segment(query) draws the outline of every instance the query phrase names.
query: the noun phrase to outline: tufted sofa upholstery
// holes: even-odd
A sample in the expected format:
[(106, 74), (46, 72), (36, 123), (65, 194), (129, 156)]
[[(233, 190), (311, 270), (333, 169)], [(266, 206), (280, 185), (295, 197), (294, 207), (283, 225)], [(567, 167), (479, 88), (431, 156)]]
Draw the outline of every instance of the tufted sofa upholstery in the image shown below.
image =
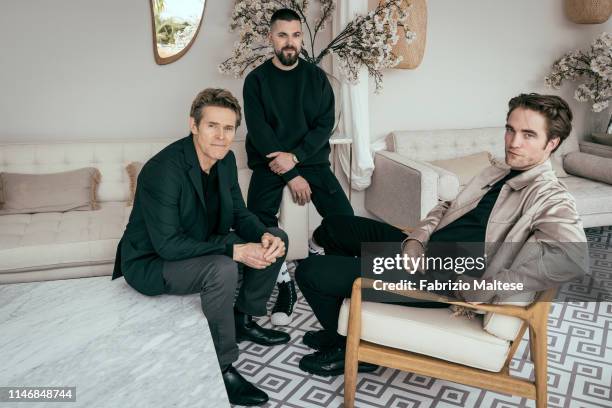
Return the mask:
[[(504, 157), (504, 128), (490, 128), (437, 130), (411, 131), (397, 131), (390, 134), (387, 139), (387, 149), (376, 153), (375, 158), (375, 169), (370, 187), (366, 191), (365, 206), (368, 211), (390, 224), (401, 226), (415, 225), (441, 200), (452, 200), (459, 192), (459, 181), (454, 173), (433, 165), (427, 162), (460, 157), (483, 151), (487, 151), (498, 157)], [(585, 227), (612, 225), (612, 185), (570, 175), (560, 179), (576, 199), (577, 207)], [(562, 160), (564, 155), (574, 151), (581, 151), (591, 154), (612, 157), (612, 149), (586, 142), (579, 142), (571, 135), (552, 156), (553, 168), (563, 172)]]
[[(0, 145), (0, 172), (33, 173), (33, 174), (59, 172), (90, 166), (98, 168), (102, 176), (98, 191), (99, 210), (52, 213), (6, 215), (0, 216), (0, 283), (62, 279), (106, 275), (111, 275), (117, 245), (130, 215), (131, 207), (125, 206), (129, 193), (129, 178), (125, 169), (127, 164), (134, 161), (144, 162), (174, 140), (132, 140), (128, 141), (72, 142), (37, 144), (6, 143)], [(298, 259), (307, 256), (308, 222), (308, 209), (294, 204), (286, 190), (279, 214), (281, 226), (287, 231), (290, 238), (288, 259)], [(239, 173), (239, 182), (245, 199), (251, 172), (246, 165), (245, 141), (235, 141), (232, 148), (236, 156)]]

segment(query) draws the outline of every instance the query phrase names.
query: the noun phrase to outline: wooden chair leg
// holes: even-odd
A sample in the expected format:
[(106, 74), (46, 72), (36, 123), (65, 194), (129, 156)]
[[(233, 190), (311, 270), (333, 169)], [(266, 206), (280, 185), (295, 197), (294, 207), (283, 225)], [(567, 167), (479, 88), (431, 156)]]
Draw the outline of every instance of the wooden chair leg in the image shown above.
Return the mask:
[(534, 331), (532, 327), (529, 327), (529, 341), (530, 355), (532, 362), (536, 363), (535, 362), (535, 343), (534, 338), (535, 336)]
[(352, 344), (347, 341), (347, 345), (345, 357), (344, 389), (344, 408), (354, 408), (356, 390), (358, 369), (358, 344)]
[(344, 408), (354, 408), (358, 368), (358, 358), (361, 329), (361, 279), (358, 279), (354, 282), (351, 297), (351, 303), (349, 311), (349, 317), (347, 333), (345, 360), (344, 385)]
[(538, 327), (530, 327), (530, 344), (532, 355), (532, 360), (534, 364), (536, 392), (536, 408), (547, 408), (547, 328), (545, 323)]

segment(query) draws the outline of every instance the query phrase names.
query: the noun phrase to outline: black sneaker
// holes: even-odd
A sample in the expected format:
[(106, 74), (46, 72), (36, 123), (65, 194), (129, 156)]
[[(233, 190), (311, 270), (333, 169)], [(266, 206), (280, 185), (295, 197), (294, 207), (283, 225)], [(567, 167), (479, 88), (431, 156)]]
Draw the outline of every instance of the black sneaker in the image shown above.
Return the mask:
[(311, 237), (308, 242), (308, 246), (309, 256), (318, 256), (325, 255), (325, 253), (324, 248), (315, 243), (315, 241)]
[(292, 318), (291, 316), (296, 303), (297, 303), (297, 295), (294, 282), (292, 281), (277, 283), (278, 289), (278, 294), (276, 302), (272, 310), (271, 319), (271, 324), (278, 326), (290, 325)]
[[(345, 362), (345, 346), (336, 346), (304, 356), (299, 363), (299, 367), (300, 369), (309, 373), (321, 376), (335, 376), (344, 374)], [(358, 362), (358, 372), (374, 372), (379, 366), (363, 362)]]

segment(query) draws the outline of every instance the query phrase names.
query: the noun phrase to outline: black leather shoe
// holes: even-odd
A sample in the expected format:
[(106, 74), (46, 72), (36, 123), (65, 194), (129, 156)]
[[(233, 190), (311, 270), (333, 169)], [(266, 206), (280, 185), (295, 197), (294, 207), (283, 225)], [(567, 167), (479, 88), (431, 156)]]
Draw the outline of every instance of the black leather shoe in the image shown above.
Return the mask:
[[(334, 376), (343, 374), (345, 366), (345, 346), (337, 346), (313, 353), (305, 356), (300, 360), (299, 365), (300, 369), (309, 373), (321, 376)], [(379, 366), (368, 363), (360, 362), (358, 364), (358, 372), (374, 372)]]
[(289, 334), (281, 331), (263, 328), (253, 321), (251, 316), (235, 310), (234, 313), (236, 333), (236, 342), (239, 343), (245, 340), (251, 341), (258, 344), (267, 346), (276, 345), (287, 343), (290, 339)]
[(319, 330), (317, 331), (308, 331), (304, 334), (302, 342), (307, 346), (315, 350), (321, 350), (329, 348), (337, 345), (340, 339), (338, 335), (332, 332), (325, 330)]
[(222, 376), (230, 403), (235, 405), (250, 406), (261, 405), (267, 402), (269, 398), (267, 394), (253, 385), (242, 376), (231, 364), (226, 371), (222, 373)]

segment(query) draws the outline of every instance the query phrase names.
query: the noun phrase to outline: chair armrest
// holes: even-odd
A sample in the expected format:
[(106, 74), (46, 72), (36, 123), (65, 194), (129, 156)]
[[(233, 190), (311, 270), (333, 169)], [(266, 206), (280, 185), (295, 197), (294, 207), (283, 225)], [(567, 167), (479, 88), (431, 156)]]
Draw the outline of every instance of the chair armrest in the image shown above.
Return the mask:
[(438, 203), (438, 175), (432, 168), (421, 162), (413, 160), (394, 152), (380, 151), (375, 154), (375, 169), (370, 187), (365, 192), (365, 208), (384, 221), (392, 225), (416, 225), (430, 209)]
[[(415, 299), (434, 302), (445, 303), (451, 305), (461, 306), (466, 308), (488, 312), (497, 313), (520, 318), (527, 321), (531, 318), (530, 305), (522, 306), (482, 303), (478, 304), (474, 304), (462, 301), (458, 301), (448, 297), (418, 290), (385, 290), (383, 291)], [(373, 279), (359, 278), (353, 284), (353, 296), (354, 291), (373, 287)]]
[(584, 141), (580, 141), (579, 144), (580, 152), (586, 153), (601, 157), (612, 158), (612, 146), (610, 146)]

